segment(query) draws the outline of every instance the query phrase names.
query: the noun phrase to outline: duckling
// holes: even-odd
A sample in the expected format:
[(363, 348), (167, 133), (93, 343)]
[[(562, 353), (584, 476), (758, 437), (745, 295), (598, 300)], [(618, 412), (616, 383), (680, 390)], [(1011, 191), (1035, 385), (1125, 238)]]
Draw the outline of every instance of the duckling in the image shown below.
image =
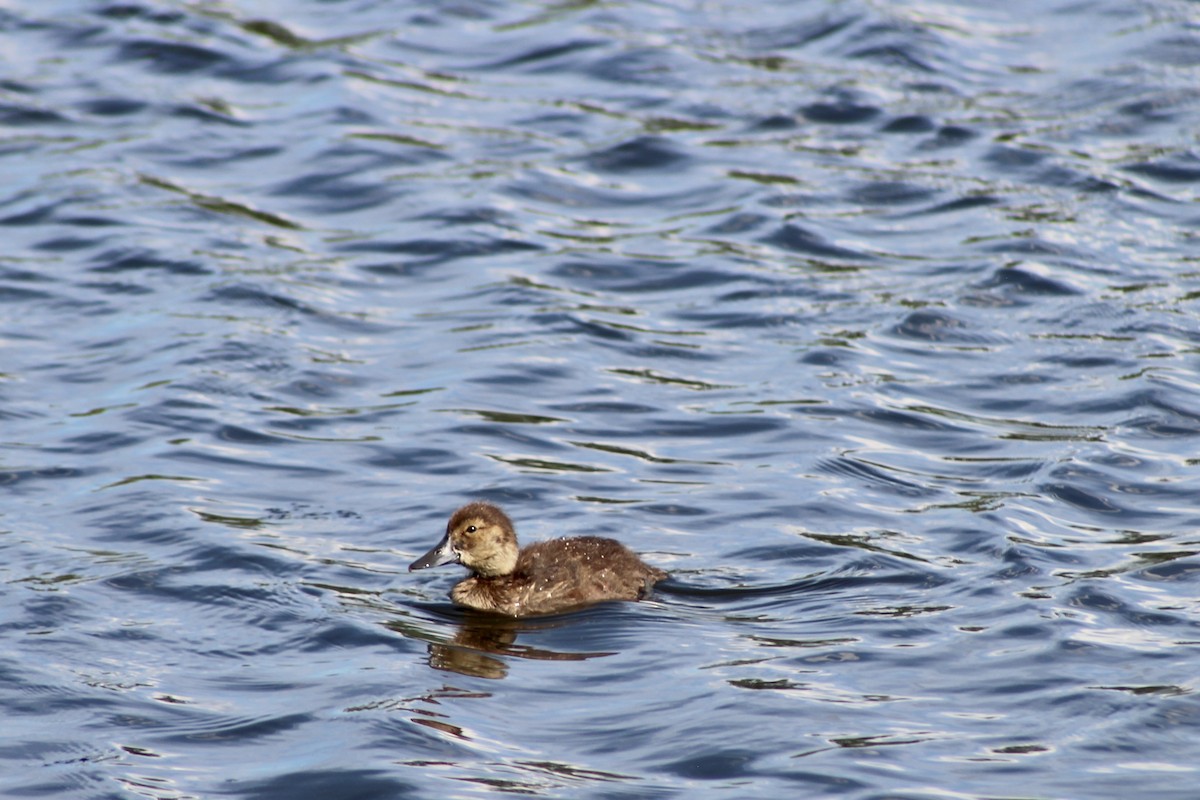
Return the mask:
[(458, 509), (450, 518), (444, 539), (410, 565), (410, 572), (454, 562), (467, 567), (472, 573), (454, 586), (449, 596), (457, 605), (514, 617), (555, 613), (606, 600), (639, 600), (648, 595), (653, 585), (667, 577), (667, 572), (646, 564), (636, 555), (616, 540), (589, 535), (538, 542), (519, 550), (513, 523), (501, 508), (486, 502), (472, 502)]

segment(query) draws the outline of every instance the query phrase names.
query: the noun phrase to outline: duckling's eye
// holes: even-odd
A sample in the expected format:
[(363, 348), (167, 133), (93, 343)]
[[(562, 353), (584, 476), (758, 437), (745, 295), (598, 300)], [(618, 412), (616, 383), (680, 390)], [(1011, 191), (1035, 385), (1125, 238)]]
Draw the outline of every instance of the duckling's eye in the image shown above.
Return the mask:
[(466, 528), (466, 532), (469, 533), (473, 533), (477, 530), (476, 526), (472, 525)]

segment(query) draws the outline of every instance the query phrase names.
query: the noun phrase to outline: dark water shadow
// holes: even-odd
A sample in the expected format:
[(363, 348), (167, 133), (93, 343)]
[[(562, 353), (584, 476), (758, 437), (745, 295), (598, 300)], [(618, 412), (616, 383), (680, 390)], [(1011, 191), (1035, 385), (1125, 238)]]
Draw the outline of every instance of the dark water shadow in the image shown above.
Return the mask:
[(507, 658), (552, 661), (580, 661), (614, 655), (613, 651), (572, 651), (518, 644), (519, 634), (533, 634), (557, 628), (566, 628), (577, 622), (582, 612), (518, 619), (469, 610), (463, 610), (440, 604), (429, 607), (431, 611), (456, 623), (457, 628), (452, 636), (447, 638), (403, 619), (397, 619), (386, 623), (387, 627), (407, 637), (426, 641), (430, 666), (435, 669), (488, 679), (503, 679), (509, 674)]

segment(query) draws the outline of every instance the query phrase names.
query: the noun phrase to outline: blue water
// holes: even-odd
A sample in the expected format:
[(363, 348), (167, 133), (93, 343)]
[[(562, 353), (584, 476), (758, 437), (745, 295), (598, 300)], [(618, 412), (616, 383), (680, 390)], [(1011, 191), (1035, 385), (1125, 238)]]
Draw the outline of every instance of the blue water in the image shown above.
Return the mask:
[[(16, 2), (0, 9), (0, 789), (2, 797), (337, 799), (522, 796), (633, 798), (1180, 798), (1200, 797), (1200, 149), (1200, 15), (1194, 2), (577, 2)], [(519, 622), (470, 617), (447, 602), (456, 568), (409, 574), (405, 565), (436, 542), (455, 506), (478, 497), (503, 503), (525, 541), (587, 532), (616, 537), (673, 575), (650, 600)]]

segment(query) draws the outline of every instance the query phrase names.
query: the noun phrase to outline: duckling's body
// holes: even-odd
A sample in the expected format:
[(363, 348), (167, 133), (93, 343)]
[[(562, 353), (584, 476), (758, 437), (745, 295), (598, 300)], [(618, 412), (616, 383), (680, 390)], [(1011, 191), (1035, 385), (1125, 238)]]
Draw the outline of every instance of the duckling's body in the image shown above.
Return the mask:
[(548, 540), (519, 549), (513, 525), (505, 513), (493, 504), (478, 502), (461, 507), (449, 520), (445, 538), (424, 556), (410, 564), (410, 571), (455, 562), (466, 566), (473, 573), (453, 587), (450, 598), (461, 606), (512, 616), (521, 616), (554, 613), (606, 600), (638, 600), (646, 596), (656, 582), (668, 577), (665, 571), (646, 565), (639, 557), (615, 540), (592, 536)]

